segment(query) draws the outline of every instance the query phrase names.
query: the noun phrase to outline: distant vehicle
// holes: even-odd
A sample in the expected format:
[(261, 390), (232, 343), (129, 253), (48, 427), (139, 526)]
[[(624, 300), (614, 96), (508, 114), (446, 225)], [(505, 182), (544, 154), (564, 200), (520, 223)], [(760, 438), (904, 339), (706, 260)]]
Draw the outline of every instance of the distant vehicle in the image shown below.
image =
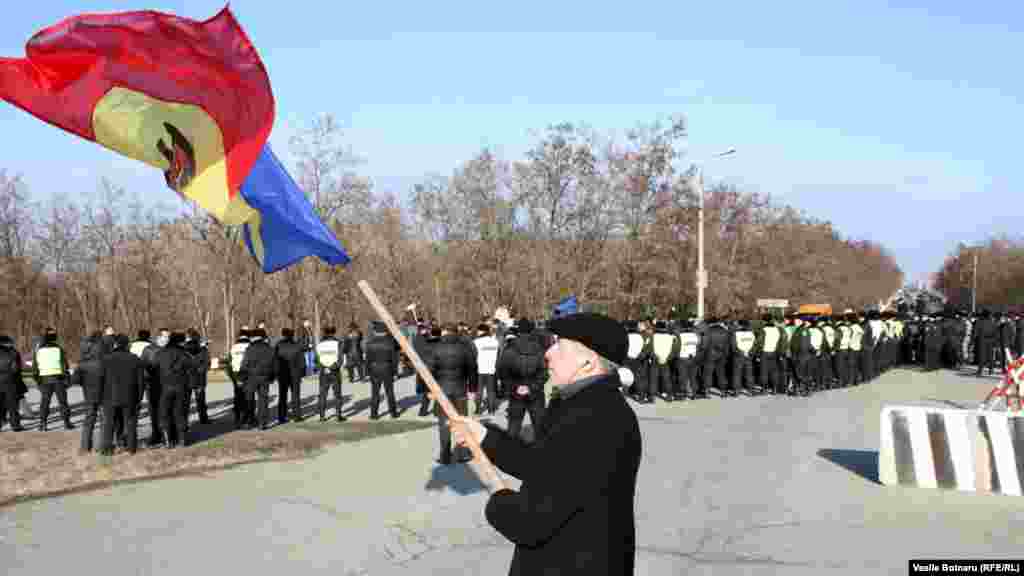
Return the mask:
[(800, 315), (808, 314), (813, 315), (829, 315), (833, 314), (831, 304), (805, 304), (800, 306), (799, 307), (797, 313)]

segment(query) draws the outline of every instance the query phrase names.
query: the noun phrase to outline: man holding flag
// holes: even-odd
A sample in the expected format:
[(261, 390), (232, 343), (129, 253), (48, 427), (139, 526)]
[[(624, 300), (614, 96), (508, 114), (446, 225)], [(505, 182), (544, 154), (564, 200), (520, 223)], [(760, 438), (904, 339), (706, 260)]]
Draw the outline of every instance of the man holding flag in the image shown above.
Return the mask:
[(620, 383), (612, 365), (624, 362), (627, 351), (627, 334), (621, 324), (600, 314), (580, 313), (553, 319), (548, 326), (553, 341), (545, 355), (558, 395), (551, 403), (544, 425), (545, 431), (532, 446), (496, 427), (456, 415), (450, 423), (457, 443), (468, 446), (470, 433), (480, 440), (484, 454), (499, 468), (524, 480), (519, 491), (493, 487), (485, 511), (487, 522), (516, 545), (509, 574), (517, 575), (548, 574), (592, 576), (634, 574), (636, 547), (634, 503), (642, 443), (637, 417), (619, 392)]

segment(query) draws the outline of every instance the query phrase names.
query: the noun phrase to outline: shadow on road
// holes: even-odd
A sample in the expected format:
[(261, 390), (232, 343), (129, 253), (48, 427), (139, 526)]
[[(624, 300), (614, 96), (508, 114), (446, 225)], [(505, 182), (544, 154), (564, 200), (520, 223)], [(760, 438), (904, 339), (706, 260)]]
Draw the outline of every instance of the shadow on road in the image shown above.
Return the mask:
[(878, 469), (878, 452), (867, 450), (829, 449), (818, 450), (817, 455), (876, 484), (880, 484)]
[(455, 464), (451, 465), (439, 465), (434, 468), (430, 478), (425, 486), (427, 491), (440, 491), (447, 487), (451, 489), (460, 495), (470, 495), (483, 491), (485, 487), (468, 464)]

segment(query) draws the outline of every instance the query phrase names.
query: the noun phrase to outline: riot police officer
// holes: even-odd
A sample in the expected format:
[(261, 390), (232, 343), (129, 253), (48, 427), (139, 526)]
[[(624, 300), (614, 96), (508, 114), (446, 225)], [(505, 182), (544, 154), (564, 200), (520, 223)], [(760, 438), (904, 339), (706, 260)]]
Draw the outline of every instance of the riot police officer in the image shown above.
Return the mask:
[(332, 326), (325, 328), (322, 338), (316, 348), (316, 364), (319, 369), (319, 378), (318, 409), (320, 421), (323, 422), (327, 420), (326, 413), (328, 391), (333, 390), (335, 402), (335, 415), (338, 422), (346, 421), (346, 417), (342, 413), (343, 400), (342, 391), (342, 369), (343, 361), (341, 344), (336, 337), (336, 329)]
[[(0, 412), (6, 413), (11, 425), (11, 429), (16, 432), (23, 430), (20, 423), (20, 415), (18, 407), (19, 399), (19, 384), (21, 384), (21, 370), (22, 366), (21, 357), (14, 345), (13, 339), (7, 335), (0, 335)], [(4, 420), (0, 417), (0, 429)]]
[[(243, 357), (239, 372), (241, 379), (245, 384), (246, 403), (249, 408), (249, 422), (254, 424), (262, 430), (269, 428), (269, 389), (276, 376), (276, 355), (274, 350), (267, 341), (268, 336), (263, 328), (258, 328), (251, 333), (251, 341)], [(254, 406), (257, 411), (253, 414)]]
[(700, 339), (698, 334), (691, 322), (684, 322), (680, 327), (680, 331), (678, 335), (679, 345), (679, 352), (676, 361), (676, 387), (674, 395), (675, 400), (684, 400), (688, 398), (695, 398), (698, 385), (698, 375), (697, 370), (699, 362), (697, 355)]
[(649, 373), (649, 395), (653, 400), (653, 396), (659, 396), (665, 401), (672, 401), (673, 382), (673, 367), (679, 354), (680, 342), (676, 335), (670, 331), (665, 321), (657, 321), (655, 325), (655, 332), (651, 337), (652, 360)]
[[(143, 383), (144, 389), (140, 394), (140, 406), (143, 393), (148, 398), (148, 412), (150, 420), (151, 435), (147, 442), (149, 447), (154, 447), (162, 441), (162, 435), (160, 427), (159, 406), (159, 401), (161, 394), (156, 362), (155, 357), (160, 348), (150, 342), (151, 335), (149, 331), (143, 329), (138, 332), (137, 339), (129, 346), (129, 351), (141, 360), (143, 368)], [(136, 409), (136, 414), (140, 413)]]
[(752, 329), (748, 320), (741, 320), (731, 335), (731, 351), (732, 366), (731, 391), (733, 396), (737, 395), (741, 387), (745, 389), (748, 395), (754, 395), (753, 357), (756, 352), (756, 336)]
[(756, 332), (755, 350), (759, 358), (760, 369), (757, 374), (760, 388), (762, 393), (782, 394), (785, 390), (785, 358), (781, 352), (786, 350), (788, 341), (785, 329), (774, 322), (770, 313), (762, 316), (762, 325)]
[(706, 395), (713, 384), (717, 387), (722, 397), (726, 397), (728, 383), (726, 371), (731, 345), (731, 338), (729, 330), (718, 318), (712, 317), (707, 320), (708, 325), (701, 339), (701, 348), (698, 354), (702, 360), (702, 377), (701, 396)]
[(366, 371), (370, 378), (371, 382), (370, 419), (377, 420), (380, 401), (380, 392), (383, 387), (387, 400), (388, 410), (392, 418), (399, 418), (394, 390), (394, 381), (400, 366), (399, 346), (397, 342), (388, 332), (386, 325), (382, 322), (377, 321), (372, 324), (373, 334), (365, 344), (366, 358)]
[(226, 371), (232, 383), (233, 393), (233, 405), (234, 425), (235, 429), (239, 429), (248, 424), (248, 416), (250, 412), (244, 386), (239, 373), (245, 353), (250, 343), (248, 329), (244, 327), (240, 331), (235, 343), (231, 347), (226, 365)]
[(50, 328), (45, 331), (43, 345), (38, 348), (34, 356), (33, 372), (41, 394), (39, 431), (46, 431), (48, 422), (51, 399), (56, 394), (66, 430), (74, 429), (70, 419), (71, 414), (67, 398), (68, 367), (64, 350), (57, 342), (57, 334), (55, 329)]
[(200, 424), (208, 424), (209, 420), (206, 396), (206, 391), (210, 361), (207, 343), (202, 340), (198, 331), (191, 327), (187, 332), (187, 339), (182, 348), (192, 357), (192, 370), (188, 389), (185, 394), (186, 429), (191, 409), (192, 400), (194, 396), (198, 416)]
[(71, 378), (71, 386), (81, 386), (83, 395), (83, 399), (86, 409), (82, 432), (80, 447), (80, 453), (91, 452), (94, 446), (94, 433), (103, 401), (103, 375), (102, 371), (103, 345), (100, 332), (97, 331), (82, 340), (80, 346), (80, 357), (77, 368)]

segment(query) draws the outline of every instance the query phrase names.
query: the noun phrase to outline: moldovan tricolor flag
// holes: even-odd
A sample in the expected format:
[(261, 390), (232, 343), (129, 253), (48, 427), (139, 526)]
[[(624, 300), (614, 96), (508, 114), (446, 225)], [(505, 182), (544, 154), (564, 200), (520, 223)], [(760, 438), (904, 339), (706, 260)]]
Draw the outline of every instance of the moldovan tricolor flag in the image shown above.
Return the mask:
[(268, 75), (257, 52), (227, 6), (216, 16), (201, 22), (153, 11), (82, 15), (68, 18), (35, 34), (26, 45), (26, 58), (0, 58), (0, 97), (48, 123), (163, 171), (169, 188), (194, 201), (226, 225), (243, 226), (245, 244), (267, 272), (278, 270), (312, 254), (332, 264), (346, 264), (350, 259), (332, 233), (315, 214), (307, 199), (267, 145), (276, 110)]

